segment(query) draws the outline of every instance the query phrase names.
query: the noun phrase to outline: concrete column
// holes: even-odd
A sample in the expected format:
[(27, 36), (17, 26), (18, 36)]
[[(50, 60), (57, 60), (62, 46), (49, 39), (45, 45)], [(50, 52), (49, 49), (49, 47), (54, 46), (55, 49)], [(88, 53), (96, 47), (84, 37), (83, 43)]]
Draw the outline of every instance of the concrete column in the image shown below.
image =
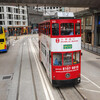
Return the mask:
[(96, 16), (92, 15), (92, 36), (91, 43), (93, 47), (94, 45), (94, 29), (95, 21), (95, 17)]
[(85, 43), (85, 17), (83, 17), (83, 43)]
[(4, 12), (5, 22), (5, 26), (7, 29), (8, 26), (7, 21), (8, 17), (7, 19), (7, 14), (6, 7), (8, 6), (4, 6)]

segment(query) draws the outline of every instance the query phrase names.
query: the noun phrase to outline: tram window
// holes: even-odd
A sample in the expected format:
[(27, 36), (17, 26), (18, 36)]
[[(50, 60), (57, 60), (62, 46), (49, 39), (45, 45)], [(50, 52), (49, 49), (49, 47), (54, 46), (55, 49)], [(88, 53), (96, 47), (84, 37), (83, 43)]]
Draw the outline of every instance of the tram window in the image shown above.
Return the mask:
[(55, 23), (53, 24), (52, 25), (52, 35), (59, 35), (59, 24)]
[(77, 64), (80, 63), (80, 52), (74, 52), (73, 55), (73, 64)]
[(62, 64), (62, 54), (60, 53), (54, 53), (53, 56), (53, 65), (56, 66), (61, 66)]
[(51, 65), (51, 53), (49, 49), (49, 62)]
[(46, 27), (47, 31), (47, 35), (51, 34), (50, 33), (50, 23), (47, 23)]
[(78, 35), (80, 34), (80, 23), (76, 23), (75, 26), (75, 34)]
[(72, 23), (62, 23), (61, 26), (61, 35), (74, 35), (74, 24)]
[(72, 65), (72, 53), (67, 53), (63, 54), (63, 62), (64, 60), (63, 64), (66, 65)]

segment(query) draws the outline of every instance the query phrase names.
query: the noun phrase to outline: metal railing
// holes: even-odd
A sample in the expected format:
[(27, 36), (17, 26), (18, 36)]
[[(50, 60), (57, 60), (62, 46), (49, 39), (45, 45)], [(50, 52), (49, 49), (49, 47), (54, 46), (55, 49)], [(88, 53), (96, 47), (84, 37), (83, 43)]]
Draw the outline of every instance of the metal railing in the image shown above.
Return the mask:
[(92, 45), (88, 43), (83, 43), (82, 41), (81, 45), (82, 49), (84, 49), (93, 53), (100, 55), (100, 47), (96, 46), (92, 46)]

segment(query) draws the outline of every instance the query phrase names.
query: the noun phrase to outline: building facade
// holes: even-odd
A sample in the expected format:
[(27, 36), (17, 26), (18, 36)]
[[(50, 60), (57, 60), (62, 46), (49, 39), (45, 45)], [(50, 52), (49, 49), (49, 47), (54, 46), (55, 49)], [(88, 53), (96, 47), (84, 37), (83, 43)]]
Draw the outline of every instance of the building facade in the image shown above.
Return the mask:
[(7, 31), (8, 29), (8, 32), (10, 35), (19, 34), (25, 33), (27, 29), (25, 28), (29, 25), (28, 24), (27, 18), (28, 20), (27, 13), (27, 7), (25, 6), (7, 6), (3, 5), (2, 7), (0, 4), (0, 25), (2, 25)]
[(90, 9), (82, 11), (75, 13), (75, 15), (76, 17), (82, 20), (81, 26), (82, 32), (82, 42), (84, 43), (88, 43), (93, 46), (100, 46), (100, 11), (98, 10), (93, 9)]
[(27, 18), (27, 7), (25, 6), (18, 6), (20, 7), (16, 6), (0, 6), (0, 25), (5, 26), (3, 27), (16, 26), (27, 26), (28, 25)]

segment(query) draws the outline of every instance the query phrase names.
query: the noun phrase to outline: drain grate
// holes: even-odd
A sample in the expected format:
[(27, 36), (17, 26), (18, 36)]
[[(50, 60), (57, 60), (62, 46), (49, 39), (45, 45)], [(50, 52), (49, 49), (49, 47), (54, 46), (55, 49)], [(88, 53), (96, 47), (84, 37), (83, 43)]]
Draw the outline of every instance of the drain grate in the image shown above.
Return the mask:
[(11, 79), (11, 76), (3, 76), (2, 80), (3, 78), (3, 80), (7, 79)]
[(100, 58), (96, 58), (96, 59), (100, 59)]

